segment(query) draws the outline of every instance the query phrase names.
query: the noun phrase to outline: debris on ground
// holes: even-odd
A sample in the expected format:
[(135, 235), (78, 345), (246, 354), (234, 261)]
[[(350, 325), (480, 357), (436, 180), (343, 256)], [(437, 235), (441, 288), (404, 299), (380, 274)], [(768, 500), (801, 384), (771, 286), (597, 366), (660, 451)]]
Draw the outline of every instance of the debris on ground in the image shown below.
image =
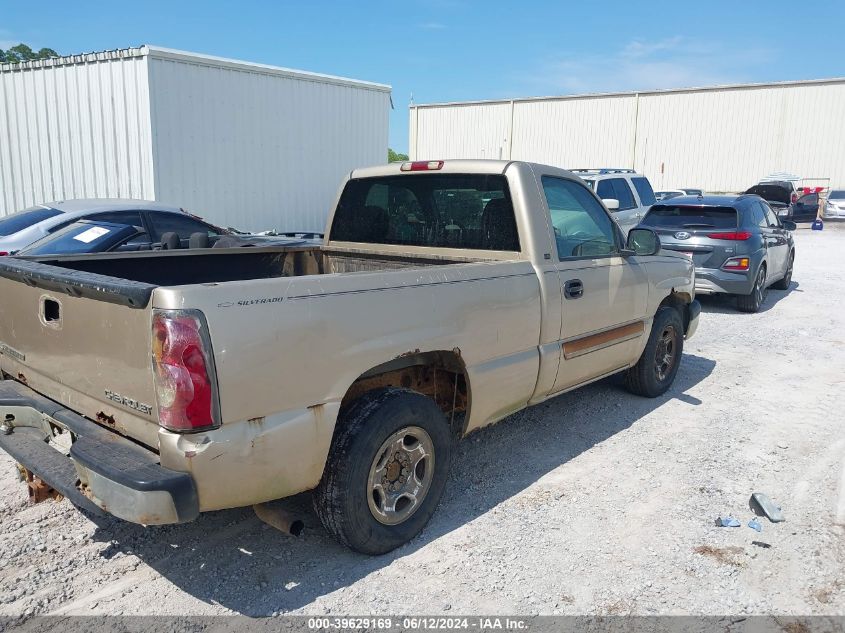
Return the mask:
[(748, 527), (758, 532), (762, 532), (762, 526), (759, 521), (756, 520), (758, 519), (751, 519), (747, 524)]
[(730, 517), (717, 517), (715, 524), (718, 527), (740, 527), (740, 523), (737, 519)]
[(772, 523), (782, 522), (785, 520), (780, 507), (776, 505), (768, 496), (763, 493), (753, 493), (749, 501), (749, 508), (758, 516), (766, 516)]

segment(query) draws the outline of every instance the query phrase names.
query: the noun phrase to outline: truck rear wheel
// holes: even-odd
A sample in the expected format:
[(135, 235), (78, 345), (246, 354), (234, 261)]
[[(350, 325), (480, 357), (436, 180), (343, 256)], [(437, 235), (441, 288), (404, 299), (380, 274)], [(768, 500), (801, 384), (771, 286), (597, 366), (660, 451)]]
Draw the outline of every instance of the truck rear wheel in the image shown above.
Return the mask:
[(314, 508), (325, 528), (342, 544), (365, 554), (384, 554), (407, 542), (419, 533), (436, 510), (447, 480), (453, 442), (446, 417), (430, 398), (408, 390), (389, 388), (366, 393), (341, 415), (322, 479), (314, 493)]
[(673, 383), (679, 367), (683, 350), (684, 332), (681, 315), (677, 309), (666, 306), (659, 308), (654, 318), (650, 335), (639, 361), (626, 372), (625, 379), (627, 389), (635, 394), (652, 398), (662, 395)]

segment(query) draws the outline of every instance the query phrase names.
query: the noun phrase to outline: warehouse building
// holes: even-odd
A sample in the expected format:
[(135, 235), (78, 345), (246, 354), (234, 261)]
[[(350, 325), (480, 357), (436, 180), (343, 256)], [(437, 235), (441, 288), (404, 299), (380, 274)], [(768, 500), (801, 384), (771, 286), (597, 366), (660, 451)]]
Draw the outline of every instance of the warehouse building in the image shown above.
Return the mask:
[(137, 198), (174, 203), (221, 225), (256, 231), (268, 229), (322, 231), (342, 177), (355, 167), (386, 162), (390, 86), (147, 46), (0, 66), (0, 217), (40, 202), (78, 198)]
[(624, 93), (530, 98), (411, 106), (410, 114), (410, 156), (415, 159), (498, 158), (538, 162), (568, 168), (614, 167), (635, 169), (649, 177), (655, 189), (694, 187), (713, 192), (740, 192), (772, 172), (787, 172), (801, 177), (806, 184), (845, 187), (845, 79), (818, 80)]

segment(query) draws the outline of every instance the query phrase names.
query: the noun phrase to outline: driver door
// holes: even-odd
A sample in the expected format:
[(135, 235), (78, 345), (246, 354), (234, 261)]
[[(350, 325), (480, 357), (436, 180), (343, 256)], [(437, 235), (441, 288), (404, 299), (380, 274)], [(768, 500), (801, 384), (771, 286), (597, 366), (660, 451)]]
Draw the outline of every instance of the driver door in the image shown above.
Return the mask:
[(592, 192), (579, 182), (555, 176), (541, 176), (541, 182), (554, 232), (558, 262), (556, 266), (562, 288), (561, 361), (552, 393), (564, 390), (625, 368), (635, 361), (643, 337), (647, 337), (646, 324), (646, 311), (648, 295), (648, 278), (644, 264), (635, 257), (623, 257), (620, 253), (620, 237), (611, 217)]

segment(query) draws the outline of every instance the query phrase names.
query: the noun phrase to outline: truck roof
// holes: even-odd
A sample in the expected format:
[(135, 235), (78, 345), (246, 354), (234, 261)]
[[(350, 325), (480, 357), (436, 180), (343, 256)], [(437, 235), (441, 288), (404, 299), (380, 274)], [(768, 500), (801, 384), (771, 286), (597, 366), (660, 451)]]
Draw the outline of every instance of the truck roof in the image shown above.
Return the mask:
[[(432, 159), (428, 160), (395, 162), (385, 165), (367, 167), (353, 170), (350, 174), (351, 179), (427, 172), (442, 173), (461, 173), (502, 174), (508, 166), (513, 164), (534, 165), (538, 164), (524, 161), (481, 159)], [(421, 164), (433, 164), (440, 163), (439, 167), (424, 168), (419, 170), (402, 169), (402, 165)], [(552, 168), (570, 177), (577, 177), (577, 175), (561, 168)], [(551, 168), (547, 165), (542, 165), (542, 170), (547, 171)]]

